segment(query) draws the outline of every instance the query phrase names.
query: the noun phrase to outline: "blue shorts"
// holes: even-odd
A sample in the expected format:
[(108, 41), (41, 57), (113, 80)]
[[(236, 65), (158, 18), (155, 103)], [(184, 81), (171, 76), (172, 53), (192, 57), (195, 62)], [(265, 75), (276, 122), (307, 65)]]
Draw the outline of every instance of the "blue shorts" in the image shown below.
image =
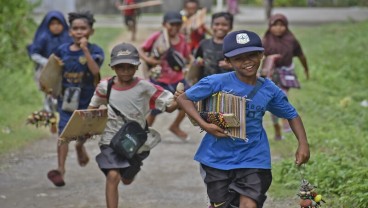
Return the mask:
[(201, 164), (201, 174), (205, 183), (207, 187), (207, 193), (209, 198), (212, 205), (217, 204), (224, 204), (216, 207), (229, 207), (230, 204), (235, 206), (239, 206), (239, 199), (240, 195), (246, 196), (252, 199), (257, 203), (257, 207), (260, 208), (262, 207), (266, 199), (266, 193), (270, 186), (272, 181), (272, 174), (270, 169), (254, 169), (250, 168), (227, 170), (222, 170), (214, 168)]
[[(166, 90), (167, 90), (174, 94), (176, 92), (176, 88), (179, 82), (183, 83), (184, 84), (184, 88), (185, 90), (189, 89), (190, 86), (188, 84), (185, 79), (182, 80), (178, 82), (170, 84), (162, 83), (163, 82), (158, 82), (154, 80), (151, 79), (150, 81), (154, 84), (162, 87)], [(155, 116), (163, 112), (154, 108), (151, 112), (151, 115)]]

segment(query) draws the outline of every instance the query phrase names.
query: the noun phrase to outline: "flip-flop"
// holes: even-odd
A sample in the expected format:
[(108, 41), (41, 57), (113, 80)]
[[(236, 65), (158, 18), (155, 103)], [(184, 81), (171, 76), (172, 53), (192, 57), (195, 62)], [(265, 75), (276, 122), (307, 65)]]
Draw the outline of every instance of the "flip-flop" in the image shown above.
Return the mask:
[(47, 176), (48, 178), (55, 186), (60, 187), (65, 185), (65, 183), (63, 179), (63, 177), (60, 171), (56, 170), (52, 170), (48, 172)]

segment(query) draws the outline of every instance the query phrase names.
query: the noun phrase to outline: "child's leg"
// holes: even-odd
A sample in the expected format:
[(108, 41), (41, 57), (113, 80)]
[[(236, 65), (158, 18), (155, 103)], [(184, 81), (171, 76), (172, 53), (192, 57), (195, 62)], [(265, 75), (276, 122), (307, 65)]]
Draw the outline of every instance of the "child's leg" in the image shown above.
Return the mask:
[(240, 198), (240, 201), (239, 208), (257, 208), (257, 204), (256, 201), (255, 201), (252, 199), (246, 196), (242, 196), (241, 194)]
[(188, 134), (180, 129), (180, 125), (183, 120), (185, 117), (185, 112), (182, 110), (178, 110), (178, 113), (176, 118), (170, 127), (169, 130), (175, 134), (176, 135), (183, 140), (187, 140)]
[(136, 17), (132, 17), (134, 18), (132, 22), (131, 29), (131, 34), (132, 32), (131, 36), (131, 40), (134, 41), (136, 40), (136, 32), (137, 28), (136, 21)]
[(272, 180), (272, 175), (271, 170), (265, 169), (235, 169), (235, 178), (230, 186), (230, 190), (234, 191), (240, 195), (239, 200), (239, 208), (262, 208), (265, 201), (267, 197), (266, 194), (271, 184)]
[(271, 114), (271, 119), (273, 123), (275, 135), (274, 136), (275, 140), (281, 140), (282, 138), (281, 128), (280, 126), (278, 117), (274, 116), (276, 115)]
[(83, 167), (86, 166), (89, 161), (89, 158), (86, 150), (84, 144), (86, 140), (82, 140), (84, 141), (77, 141), (75, 146), (78, 160), (79, 165)]
[(57, 148), (58, 164), (58, 169), (63, 176), (65, 173), (65, 164), (68, 152), (68, 144), (61, 144), (59, 145), (58, 143)]
[(141, 166), (143, 165), (142, 161), (146, 158), (147, 158), (150, 152), (148, 151), (146, 151), (139, 154), (136, 154), (133, 158), (129, 160), (130, 166), (124, 170), (124, 171), (121, 176), (121, 181), (122, 179), (123, 184), (127, 185), (131, 184), (134, 180), (135, 177), (140, 170), (141, 170)]
[[(291, 132), (291, 130), (290, 126), (288, 122), (288, 120), (284, 119), (282, 119), (283, 129), (284, 132)], [(288, 95), (289, 88), (285, 88), (281, 87), (282, 91), (286, 94), (287, 97)]]
[(118, 186), (121, 179), (121, 178), (120, 174), (118, 170), (112, 169), (113, 170), (109, 170), (106, 177), (106, 185), (105, 189), (106, 199), (107, 208), (117, 208), (118, 206)]
[(283, 132), (288, 133), (286, 132), (291, 132), (292, 130), (287, 119), (282, 119), (283, 127)]

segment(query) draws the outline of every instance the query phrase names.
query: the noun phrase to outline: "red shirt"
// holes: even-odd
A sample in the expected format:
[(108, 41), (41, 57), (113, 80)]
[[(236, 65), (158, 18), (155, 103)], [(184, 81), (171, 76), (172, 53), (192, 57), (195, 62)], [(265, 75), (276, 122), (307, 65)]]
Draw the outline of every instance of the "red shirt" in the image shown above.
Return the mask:
[[(134, 16), (135, 14), (135, 10), (137, 9), (129, 9), (125, 10), (122, 10), (123, 15), (126, 16)], [(133, 0), (124, 0), (123, 3), (123, 5), (129, 5), (137, 3)]]
[[(161, 65), (162, 69), (161, 72), (161, 76), (156, 81), (161, 82), (167, 84), (173, 84), (178, 82), (184, 79), (184, 75), (182, 71), (175, 71), (171, 68), (166, 60), (166, 55), (161, 56)], [(179, 34), (179, 39), (180, 39), (178, 43), (172, 46), (177, 52), (181, 53), (184, 58), (189, 58), (190, 54), (190, 51), (188, 46), (186, 42), (185, 41), (185, 37), (181, 34)], [(155, 42), (159, 37), (161, 33), (162, 32), (158, 31), (151, 35), (143, 44), (142, 49), (146, 52), (151, 52), (153, 46)]]
[(189, 44), (188, 42), (191, 51), (192, 51), (198, 48), (199, 46), (200, 41), (204, 39), (205, 37), (206, 29), (204, 25), (203, 25), (198, 28), (190, 33), (190, 37)]

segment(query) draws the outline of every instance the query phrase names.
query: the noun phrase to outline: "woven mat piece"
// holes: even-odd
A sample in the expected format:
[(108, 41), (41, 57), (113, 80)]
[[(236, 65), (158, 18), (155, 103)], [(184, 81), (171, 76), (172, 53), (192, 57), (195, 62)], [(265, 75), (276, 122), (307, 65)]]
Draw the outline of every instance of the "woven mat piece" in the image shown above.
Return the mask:
[[(219, 92), (197, 103), (197, 109), (200, 113), (202, 117), (208, 122), (213, 123), (219, 126), (228, 130), (230, 136), (243, 139), (246, 139), (246, 98), (237, 96), (223, 92)], [(197, 125), (192, 119), (193, 125)]]

